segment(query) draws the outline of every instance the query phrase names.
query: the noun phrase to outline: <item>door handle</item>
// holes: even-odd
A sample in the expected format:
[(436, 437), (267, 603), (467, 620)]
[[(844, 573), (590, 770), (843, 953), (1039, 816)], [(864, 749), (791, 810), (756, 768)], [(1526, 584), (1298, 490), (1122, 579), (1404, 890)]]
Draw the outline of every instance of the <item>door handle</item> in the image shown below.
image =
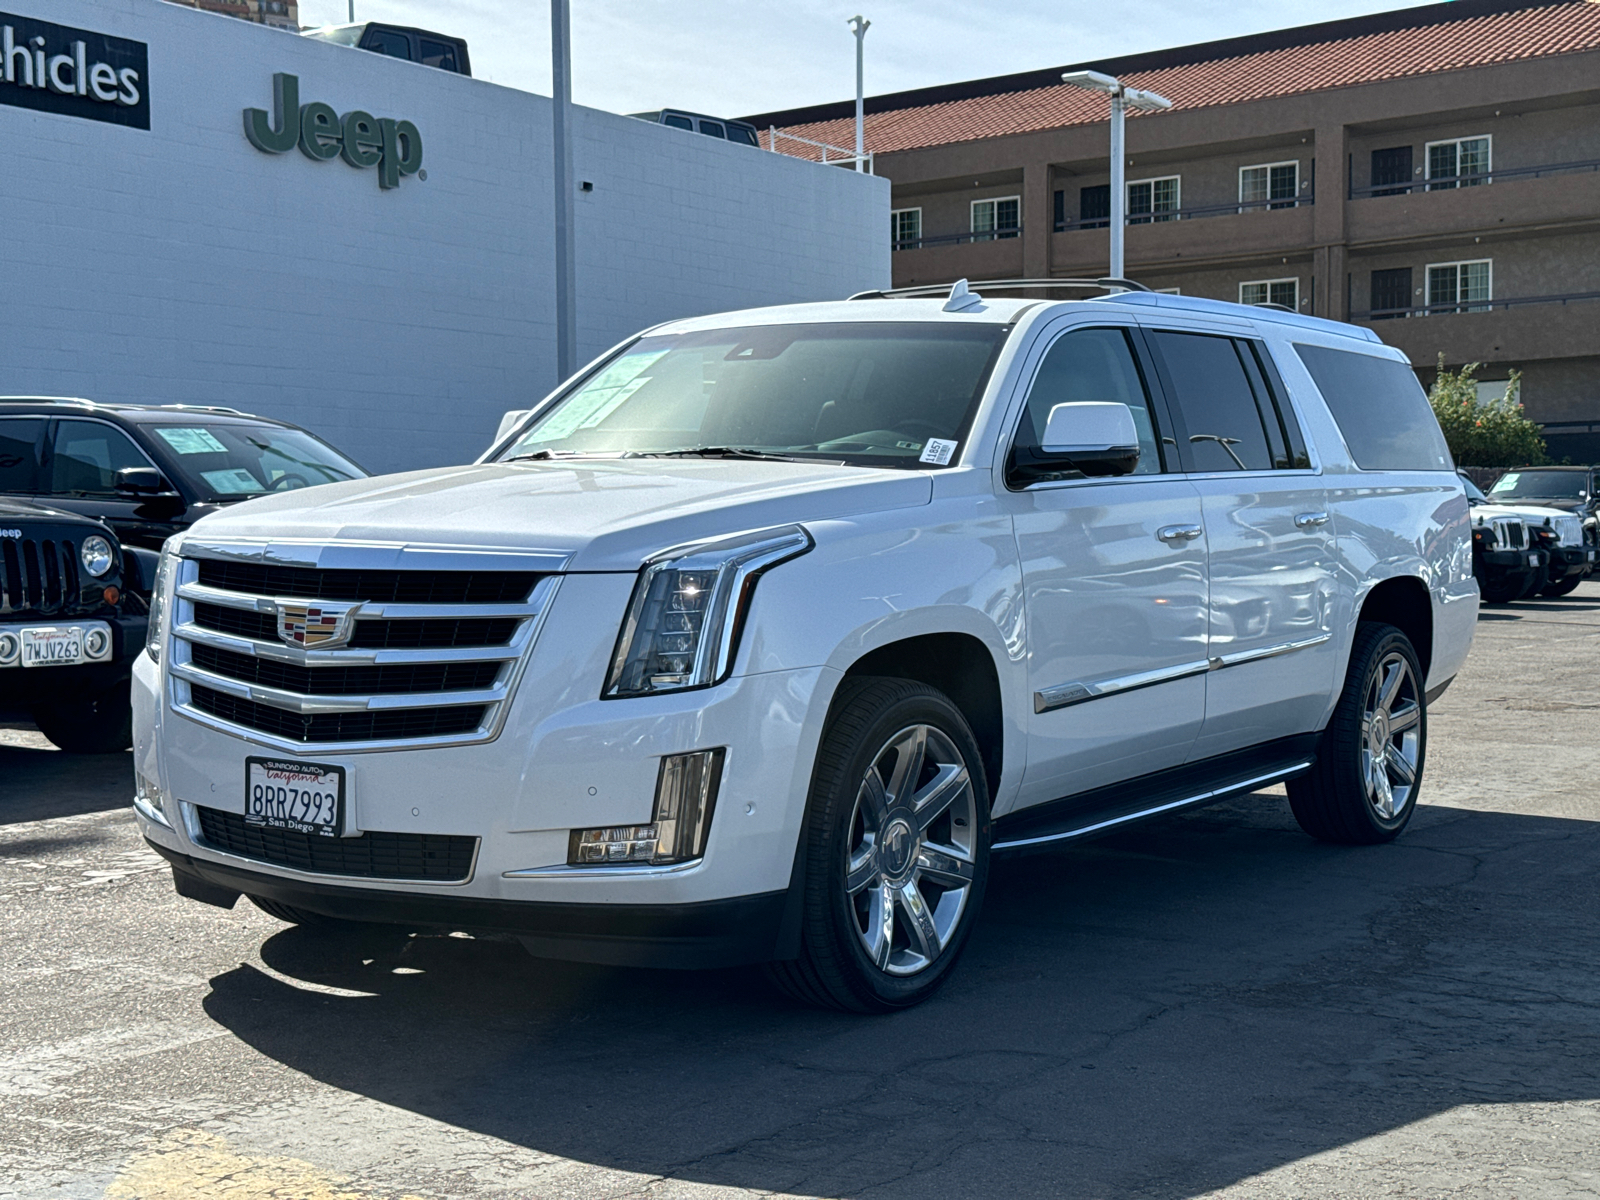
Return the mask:
[(1202, 527), (1198, 525), (1171, 525), (1158, 529), (1156, 536), (1161, 540), (1172, 544), (1185, 543), (1201, 537)]
[(1307, 530), (1327, 524), (1330, 518), (1328, 512), (1308, 512), (1295, 515), (1294, 522), (1297, 528)]

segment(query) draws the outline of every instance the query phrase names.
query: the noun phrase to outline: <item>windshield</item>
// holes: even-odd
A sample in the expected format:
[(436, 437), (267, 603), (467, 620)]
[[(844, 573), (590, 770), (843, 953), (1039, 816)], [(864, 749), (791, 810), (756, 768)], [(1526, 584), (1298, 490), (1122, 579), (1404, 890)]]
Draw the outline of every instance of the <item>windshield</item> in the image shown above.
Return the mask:
[(1535, 498), (1581, 500), (1588, 498), (1588, 480), (1585, 472), (1524, 470), (1508, 472), (1497, 480), (1490, 489), (1490, 496), (1497, 499)]
[(748, 327), (641, 338), (544, 413), (496, 457), (502, 462), (522, 456), (694, 454), (747, 452), (875, 466), (943, 466), (954, 462), (1007, 326), (915, 323), (863, 323)]
[(367, 476), (367, 472), (313, 436), (301, 430), (261, 425), (195, 422), (181, 425), (155, 425), (147, 428), (153, 438), (171, 452), (166, 459), (202, 501), (224, 502)]

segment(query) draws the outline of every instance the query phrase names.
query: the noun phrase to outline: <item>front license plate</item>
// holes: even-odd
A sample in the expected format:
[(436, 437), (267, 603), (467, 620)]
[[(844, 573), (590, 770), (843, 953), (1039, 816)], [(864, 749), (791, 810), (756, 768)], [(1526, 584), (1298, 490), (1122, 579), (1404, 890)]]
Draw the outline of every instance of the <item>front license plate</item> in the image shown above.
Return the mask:
[(1535, 553), (1528, 556), (1529, 564), (1531, 566), (1539, 566), (1539, 555)]
[(250, 825), (332, 837), (340, 837), (344, 804), (345, 771), (343, 767), (249, 756), (246, 760), (245, 822)]
[(41, 627), (21, 629), (21, 666), (26, 667), (40, 667), (77, 664), (84, 661), (82, 629)]

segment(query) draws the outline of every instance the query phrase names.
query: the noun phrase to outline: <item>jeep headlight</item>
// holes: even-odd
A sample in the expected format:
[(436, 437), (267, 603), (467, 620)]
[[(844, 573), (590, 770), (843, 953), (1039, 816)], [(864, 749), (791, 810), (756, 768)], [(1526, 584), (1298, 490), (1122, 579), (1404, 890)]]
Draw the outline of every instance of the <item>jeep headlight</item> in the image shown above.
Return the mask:
[(109, 571), (114, 561), (114, 556), (110, 541), (99, 535), (91, 535), (83, 540), (80, 549), (80, 561), (85, 571), (92, 577), (99, 578)]
[(724, 679), (731, 669), (741, 627), (758, 577), (766, 570), (809, 551), (814, 542), (800, 526), (785, 526), (719, 540), (676, 547), (647, 560), (637, 582), (617, 643), (603, 698), (631, 697), (710, 686)]
[(150, 597), (145, 648), (154, 661), (160, 662), (164, 633), (165, 594), (169, 578), (173, 572), (178, 550), (177, 538), (169, 538), (163, 546)]

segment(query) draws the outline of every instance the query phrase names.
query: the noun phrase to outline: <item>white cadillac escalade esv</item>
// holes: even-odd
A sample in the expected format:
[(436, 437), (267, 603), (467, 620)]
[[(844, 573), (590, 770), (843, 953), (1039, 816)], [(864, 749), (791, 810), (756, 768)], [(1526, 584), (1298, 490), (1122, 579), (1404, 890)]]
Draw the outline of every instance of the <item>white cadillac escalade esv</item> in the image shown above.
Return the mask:
[(167, 543), (149, 649), (134, 674), (138, 822), (187, 897), (228, 907), (242, 895), (289, 922), (366, 921), (514, 933), (537, 955), (673, 968), (759, 961), (797, 997), (865, 1012), (907, 1007), (945, 979), (973, 928), (995, 853), (1059, 843), (1285, 780), (1295, 816), (1311, 836), (1350, 844), (1391, 840), (1413, 814), (1424, 767), (1428, 706), (1464, 663), (1477, 614), (1466, 500), (1438, 426), (1405, 359), (1365, 330), (1288, 313), (1135, 290), (1063, 302), (981, 296), (958, 284), (930, 296), (892, 294), (679, 321), (650, 330), (599, 359), (522, 419), (475, 465), (347, 482), (261, 499), (206, 519)]

